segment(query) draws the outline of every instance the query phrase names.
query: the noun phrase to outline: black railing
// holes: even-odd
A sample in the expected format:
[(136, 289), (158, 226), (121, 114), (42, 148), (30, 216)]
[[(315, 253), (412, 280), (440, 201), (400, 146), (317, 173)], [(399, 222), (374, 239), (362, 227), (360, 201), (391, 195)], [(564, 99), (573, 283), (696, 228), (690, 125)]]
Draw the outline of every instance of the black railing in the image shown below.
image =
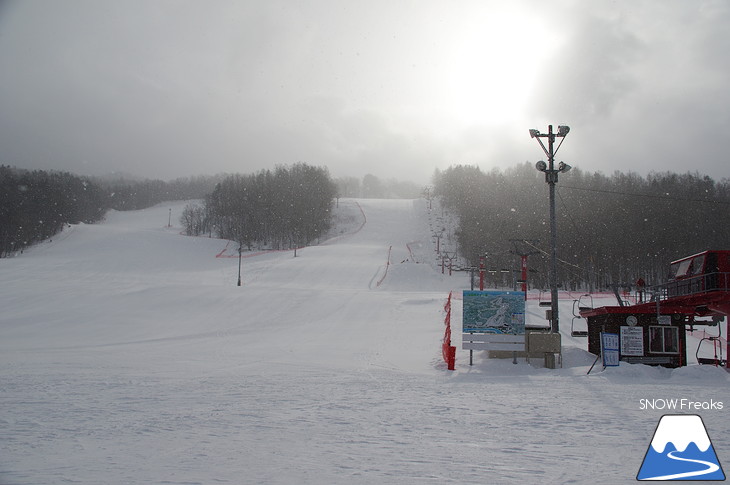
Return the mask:
[(647, 293), (654, 294), (654, 300), (658, 296), (660, 300), (664, 300), (677, 297), (699, 295), (714, 292), (730, 292), (730, 273), (712, 273), (674, 280), (664, 284), (651, 287)]

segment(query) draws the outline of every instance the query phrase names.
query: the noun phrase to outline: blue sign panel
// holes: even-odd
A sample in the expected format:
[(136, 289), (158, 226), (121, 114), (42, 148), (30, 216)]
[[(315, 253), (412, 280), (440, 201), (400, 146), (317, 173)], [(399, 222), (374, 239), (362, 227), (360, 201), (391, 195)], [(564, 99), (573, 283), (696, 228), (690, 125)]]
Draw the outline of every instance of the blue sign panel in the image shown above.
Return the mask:
[(514, 335), (525, 335), (525, 323), (524, 319), (525, 309), (524, 293), (513, 291), (463, 291), (463, 332), (468, 333), (488, 333)]
[(601, 332), (601, 345), (604, 367), (615, 366), (619, 366), (620, 357), (619, 340), (619, 335), (614, 333), (607, 333)]

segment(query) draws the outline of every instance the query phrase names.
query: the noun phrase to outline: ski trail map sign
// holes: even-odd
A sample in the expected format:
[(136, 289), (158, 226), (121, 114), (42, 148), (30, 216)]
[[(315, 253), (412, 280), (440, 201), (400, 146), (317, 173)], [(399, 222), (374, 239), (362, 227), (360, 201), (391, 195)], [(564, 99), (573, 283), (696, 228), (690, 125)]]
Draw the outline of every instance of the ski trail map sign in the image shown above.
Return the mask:
[(515, 335), (525, 335), (525, 304), (523, 292), (509, 291), (463, 291), (463, 333), (477, 333)]

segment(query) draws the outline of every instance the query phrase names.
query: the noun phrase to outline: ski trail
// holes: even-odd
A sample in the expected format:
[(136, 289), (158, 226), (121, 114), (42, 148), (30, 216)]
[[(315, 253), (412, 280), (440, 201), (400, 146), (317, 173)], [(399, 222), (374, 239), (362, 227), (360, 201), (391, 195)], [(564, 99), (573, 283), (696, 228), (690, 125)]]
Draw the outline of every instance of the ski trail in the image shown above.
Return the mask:
[(708, 468), (704, 470), (695, 471), (648, 478), (643, 480), (654, 480), (658, 481), (665, 480), (672, 480), (700, 476), (712, 473), (719, 470), (719, 466), (713, 463), (701, 460), (691, 459), (675, 456), (672, 454), (677, 452), (676, 450), (667, 454), (667, 457), (674, 460), (697, 463), (708, 466)]

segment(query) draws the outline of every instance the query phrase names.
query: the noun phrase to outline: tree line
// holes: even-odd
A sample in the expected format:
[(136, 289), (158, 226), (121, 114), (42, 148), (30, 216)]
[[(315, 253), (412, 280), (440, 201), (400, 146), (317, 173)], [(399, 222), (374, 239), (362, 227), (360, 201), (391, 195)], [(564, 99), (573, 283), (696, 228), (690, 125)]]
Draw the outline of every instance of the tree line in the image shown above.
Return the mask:
[(181, 222), (188, 234), (215, 233), (219, 237), (236, 241), (244, 248), (263, 247), (282, 249), (303, 246), (326, 234), (330, 227), (332, 206), (337, 193), (337, 188), (326, 168), (314, 167), (304, 163), (299, 163), (291, 166), (279, 166), (274, 170), (264, 170), (253, 174), (228, 176), (216, 185), (214, 190), (205, 199), (203, 205), (189, 204), (182, 213)]
[(423, 187), (415, 183), (407, 181), (402, 181), (394, 179), (382, 179), (372, 174), (367, 174), (361, 178), (353, 177), (341, 177), (334, 180), (336, 185), (339, 197), (360, 198), (407, 199), (419, 198), (422, 194)]
[(5, 257), (38, 242), (52, 237), (62, 229), (64, 224), (93, 223), (101, 220), (109, 209), (124, 210), (142, 209), (164, 201), (203, 198), (222, 176), (181, 178), (168, 182), (157, 180), (111, 180), (78, 176), (67, 172), (37, 170), (31, 171), (1, 165), (0, 170), (0, 257)]
[(92, 179), (104, 188), (108, 195), (108, 207), (117, 210), (140, 210), (166, 201), (196, 199), (202, 199), (214, 189), (216, 183), (223, 179), (225, 175), (216, 175), (214, 176), (199, 176), (179, 178), (170, 181), (156, 180), (128, 180), (123, 178), (113, 179)]
[(106, 211), (106, 195), (101, 187), (87, 179), (64, 172), (31, 171), (17, 170), (7, 166), (0, 166), (0, 257), (19, 251), (30, 245), (51, 237), (59, 232), (65, 223), (93, 223), (102, 218)]
[(234, 240), (246, 247), (261, 246), (284, 248), (303, 246), (322, 236), (330, 229), (332, 204), (339, 191), (326, 169), (300, 163), (248, 175), (225, 175), (179, 178), (169, 182), (154, 180), (103, 179), (77, 176), (66, 172), (36, 170), (30, 171), (0, 165), (0, 258), (58, 234), (65, 224), (92, 223), (102, 220), (108, 210), (139, 210), (165, 201), (195, 199), (203, 200), (202, 204), (189, 204), (184, 210), (180, 221), (188, 234), (208, 234)]
[[(652, 173), (644, 177), (637, 174), (616, 172), (610, 176), (574, 169), (561, 175), (556, 188), (557, 249), (559, 261), (558, 280), (562, 288), (587, 290), (606, 289), (613, 285), (628, 286), (641, 277), (650, 285), (666, 282), (670, 261), (708, 249), (727, 249), (730, 233), (730, 182), (724, 178), (720, 183), (696, 173)], [(477, 166), (455, 165), (434, 175), (434, 194), (440, 198), (443, 207), (459, 219), (457, 237), (460, 253), (473, 265), (477, 266), (480, 256), (485, 256), (489, 267), (515, 269), (519, 267), (517, 253), (532, 253), (527, 263), (534, 271), (529, 276), (532, 287), (544, 288), (548, 286), (550, 239), (548, 188), (542, 173), (528, 162), (505, 170), (481, 171)]]

